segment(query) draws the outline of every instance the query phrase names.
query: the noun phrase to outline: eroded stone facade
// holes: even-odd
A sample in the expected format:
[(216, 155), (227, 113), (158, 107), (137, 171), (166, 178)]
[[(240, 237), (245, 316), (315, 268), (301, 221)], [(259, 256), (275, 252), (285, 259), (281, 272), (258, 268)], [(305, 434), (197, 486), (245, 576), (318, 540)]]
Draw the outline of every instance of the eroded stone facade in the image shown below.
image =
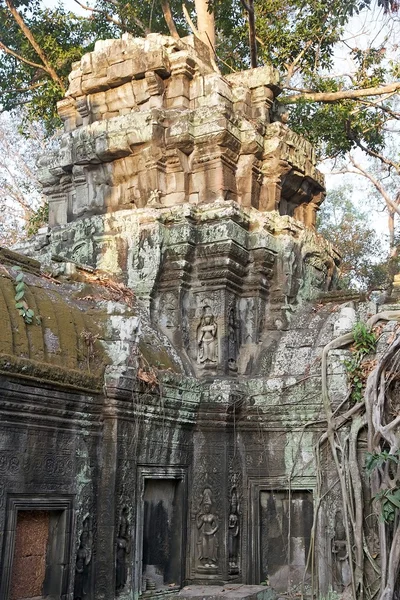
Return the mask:
[[(324, 187), (310, 144), (274, 119), (279, 83), (276, 73), (267, 67), (223, 77), (215, 71), (205, 46), (190, 37), (180, 41), (157, 35), (140, 40), (125, 37), (100, 43), (73, 68), (67, 98), (58, 105), (65, 127), (58, 152), (43, 157), (39, 173), (50, 202), (50, 226), (19, 251), (41, 261), (46, 277), (33, 258), (3, 252), (0, 304), (4, 320), (0, 350), (1, 399), (0, 450), (0, 534), (2, 538), (1, 599), (11, 600), (15, 573), (26, 557), (14, 555), (21, 526), (34, 530), (30, 515), (37, 510), (46, 551), (35, 559), (43, 573), (40, 592), (71, 600), (110, 600), (175, 594), (186, 584), (258, 584), (266, 580), (279, 591), (300, 590), (307, 561), (317, 481), (314, 447), (323, 430), (320, 361), (323, 347), (360, 317), (377, 308), (332, 294), (340, 257), (314, 230), (315, 213), (323, 197)], [(332, 588), (341, 591), (349, 583), (340, 514), (335, 509), (338, 491), (332, 484), (333, 471), (327, 462), (326, 494), (317, 527), (316, 572), (321, 594)], [(347, 398), (347, 379), (342, 360), (348, 350), (334, 350), (329, 356), (328, 385), (337, 406)], [(26, 325), (14, 307), (15, 265), (26, 273), (26, 300), (40, 320)]]
[(279, 122), (273, 122), (273, 101), (280, 90), (278, 74), (268, 66), (222, 77), (214, 69), (206, 47), (194, 37), (179, 41), (153, 34), (144, 39), (134, 39), (126, 33), (122, 39), (97, 42), (94, 50), (74, 65), (66, 98), (57, 106), (65, 128), (58, 153), (45, 156), (41, 162), (40, 177), (50, 202), (50, 226), (62, 225), (79, 217), (125, 209), (182, 205), (187, 203), (196, 205), (218, 201), (234, 201), (243, 206), (290, 215), (310, 226), (315, 223), (315, 212), (323, 198), (324, 188), (323, 176), (316, 170), (314, 151), (309, 143)]

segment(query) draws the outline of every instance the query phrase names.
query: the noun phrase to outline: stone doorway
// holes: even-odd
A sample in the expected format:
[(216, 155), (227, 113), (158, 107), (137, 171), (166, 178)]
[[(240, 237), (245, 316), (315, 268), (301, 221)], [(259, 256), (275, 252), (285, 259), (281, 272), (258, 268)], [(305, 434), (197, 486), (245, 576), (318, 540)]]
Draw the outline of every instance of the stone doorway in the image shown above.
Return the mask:
[[(283, 478), (261, 478), (255, 477), (249, 479), (248, 539), (248, 553), (245, 568), (247, 583), (256, 584), (267, 580), (276, 591), (281, 593), (289, 590), (294, 593), (301, 588), (308, 555), (314, 510), (313, 501), (314, 477), (294, 478), (290, 492)], [(310, 578), (307, 574), (304, 580), (306, 585)]]
[(185, 511), (186, 483), (182, 470), (174, 471), (166, 470), (159, 472), (142, 472), (141, 483), (142, 491), (140, 504), (138, 508), (138, 525), (140, 534), (138, 537), (140, 562), (139, 583), (139, 592), (147, 596), (175, 591), (183, 585), (185, 573), (185, 559), (186, 519)]
[(0, 600), (30, 600), (34, 598), (47, 598), (51, 600), (66, 600), (68, 593), (69, 566), (71, 541), (72, 498), (20, 497), (10, 497), (7, 504), (8, 510), (8, 522), (1, 566), (0, 583)]
[(293, 592), (301, 591), (310, 543), (310, 537), (313, 520), (313, 501), (311, 492), (303, 490), (296, 490), (289, 492), (285, 490), (265, 490), (260, 492), (260, 567), (262, 580), (268, 579), (270, 585), (278, 592), (284, 592), (289, 589)]

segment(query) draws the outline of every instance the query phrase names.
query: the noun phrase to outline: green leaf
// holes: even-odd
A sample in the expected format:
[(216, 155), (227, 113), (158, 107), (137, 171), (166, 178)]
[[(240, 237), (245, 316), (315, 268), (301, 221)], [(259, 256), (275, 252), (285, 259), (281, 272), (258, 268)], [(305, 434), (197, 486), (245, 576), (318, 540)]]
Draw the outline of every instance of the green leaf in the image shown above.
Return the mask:
[(22, 291), (18, 292), (15, 296), (15, 301), (17, 302), (23, 298), (25, 293), (25, 291)]
[(16, 277), (16, 282), (22, 282), (24, 278), (24, 274), (23, 272), (19, 272)]
[(387, 499), (394, 505), (398, 508), (400, 508), (400, 498), (397, 498), (394, 493), (391, 493), (386, 495)]
[(20, 281), (16, 286), (15, 288), (17, 293), (18, 292), (25, 290), (25, 283), (22, 281)]
[(31, 318), (32, 317), (34, 316), (34, 311), (31, 309), (29, 309), (26, 311), (26, 315)]

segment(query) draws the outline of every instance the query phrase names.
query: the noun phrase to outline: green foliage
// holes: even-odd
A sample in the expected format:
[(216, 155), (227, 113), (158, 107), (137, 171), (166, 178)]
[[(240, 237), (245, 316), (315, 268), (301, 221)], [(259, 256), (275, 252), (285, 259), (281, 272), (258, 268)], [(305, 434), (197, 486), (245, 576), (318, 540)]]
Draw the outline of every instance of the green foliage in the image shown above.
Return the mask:
[(283, 65), (291, 63), (301, 55), (298, 64), (302, 73), (308, 75), (315, 73), (317, 69), (330, 69), (333, 65), (333, 47), (338, 42), (346, 24), (353, 15), (370, 6), (370, 0), (331, 0), (329, 3), (323, 0), (290, 0), (286, 2), (279, 0), (256, 0), (255, 7), (257, 18), (257, 33), (261, 41), (259, 50), (261, 59), (267, 63), (272, 64), (281, 70)]
[(353, 329), (354, 341), (354, 346), (356, 354), (362, 357), (368, 354), (375, 352), (377, 341), (376, 335), (366, 324), (360, 321), (355, 324)]
[(374, 498), (374, 500), (380, 502), (381, 506), (381, 519), (386, 523), (390, 523), (394, 521), (397, 511), (400, 507), (400, 488), (395, 488), (393, 489), (389, 489), (381, 490)]
[(363, 397), (363, 392), (365, 384), (363, 375), (361, 367), (361, 362), (359, 358), (355, 356), (350, 359), (343, 362), (346, 369), (347, 373), (348, 380), (350, 388), (350, 401), (352, 405), (356, 404), (362, 401)]
[(350, 389), (350, 400), (351, 404), (355, 404), (363, 400), (366, 376), (362, 363), (366, 356), (374, 352), (376, 348), (377, 339), (373, 331), (368, 328), (365, 323), (358, 321), (353, 328), (354, 341), (352, 349), (352, 357), (344, 362), (347, 373)]
[[(396, 486), (394, 487), (386, 488), (382, 489), (374, 496), (373, 500), (380, 503), (381, 511), (381, 518), (384, 523), (392, 523), (395, 519), (398, 509), (400, 509), (400, 488)], [(397, 470), (400, 460), (400, 452), (399, 450), (393, 454), (386, 450), (384, 450), (378, 453), (367, 453), (366, 458), (366, 471), (369, 476), (376, 470), (381, 470), (393, 467)]]
[(371, 475), (374, 470), (383, 468), (388, 462), (390, 462), (395, 465), (399, 464), (400, 456), (400, 452), (398, 451), (392, 455), (389, 451), (385, 450), (378, 453), (367, 453), (365, 466), (367, 474)]
[(29, 218), (28, 222), (25, 229), (28, 236), (34, 235), (38, 232), (39, 228), (44, 226), (48, 223), (49, 211), (49, 205), (47, 201), (45, 203), (32, 213), (32, 214)]
[[(22, 317), (26, 324), (32, 324), (34, 319), (35, 315), (34, 311), (28, 306), (25, 296), (26, 290), (26, 285), (24, 279), (24, 274), (19, 266), (14, 266), (13, 269), (17, 271), (17, 275), (15, 279), (15, 307), (18, 311)], [(36, 316), (36, 323), (39, 324), (40, 322), (40, 318)]]
[[(27, 110), (26, 114), (29, 121), (41, 120), (50, 132), (60, 125), (56, 110), (56, 102), (63, 97), (63, 91), (49, 76), (44, 69), (39, 68), (43, 63), (20, 29), (2, 0), (0, 0), (0, 41), (12, 51), (38, 66), (33, 66), (22, 61), (7, 53), (2, 53), (0, 64), (0, 102), (3, 110), (10, 111), (23, 104)], [(84, 52), (92, 49), (97, 33), (90, 20), (82, 19), (58, 6), (54, 9), (43, 8), (39, 0), (27, 0), (23, 2), (15, 2), (16, 7), (52, 66), (67, 88), (68, 78), (72, 63), (80, 58)]]
[(353, 191), (351, 187), (342, 186), (330, 191), (321, 207), (316, 228), (324, 237), (330, 241), (339, 252), (342, 258), (339, 284), (341, 288), (355, 287), (367, 291), (385, 288), (388, 284), (389, 274), (389, 261), (385, 259), (382, 243), (370, 223), (368, 214), (358, 209), (352, 199)]

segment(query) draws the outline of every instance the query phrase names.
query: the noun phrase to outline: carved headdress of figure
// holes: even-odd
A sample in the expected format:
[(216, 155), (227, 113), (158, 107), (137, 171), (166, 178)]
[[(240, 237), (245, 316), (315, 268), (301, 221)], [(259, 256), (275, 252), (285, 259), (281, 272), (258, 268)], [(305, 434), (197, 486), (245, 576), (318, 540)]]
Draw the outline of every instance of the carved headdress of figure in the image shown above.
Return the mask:
[(212, 492), (210, 488), (205, 488), (202, 495), (202, 503), (203, 507), (205, 505), (211, 506), (213, 504), (212, 499)]

